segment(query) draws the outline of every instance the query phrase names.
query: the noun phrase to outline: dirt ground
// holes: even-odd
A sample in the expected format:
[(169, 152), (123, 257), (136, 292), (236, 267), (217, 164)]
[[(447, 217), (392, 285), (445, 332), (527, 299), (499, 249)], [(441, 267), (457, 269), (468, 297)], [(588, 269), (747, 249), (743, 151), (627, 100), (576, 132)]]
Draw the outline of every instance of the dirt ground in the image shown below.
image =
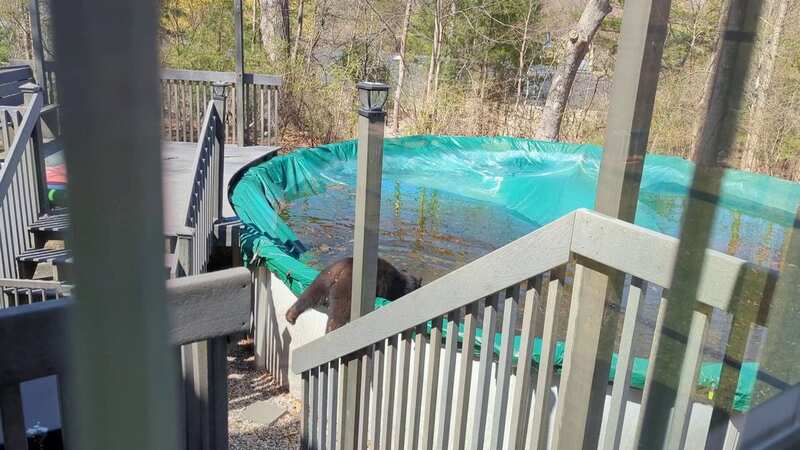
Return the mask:
[[(253, 353), (252, 345), (242, 342), (231, 350), (228, 355), (229, 381), (229, 433), (231, 450), (280, 449), (299, 449), (301, 403), (289, 395), (287, 390), (281, 387), (265, 372), (256, 370)], [(243, 409), (252, 403), (268, 399), (272, 399), (288, 411), (270, 426), (253, 423), (242, 418)]]

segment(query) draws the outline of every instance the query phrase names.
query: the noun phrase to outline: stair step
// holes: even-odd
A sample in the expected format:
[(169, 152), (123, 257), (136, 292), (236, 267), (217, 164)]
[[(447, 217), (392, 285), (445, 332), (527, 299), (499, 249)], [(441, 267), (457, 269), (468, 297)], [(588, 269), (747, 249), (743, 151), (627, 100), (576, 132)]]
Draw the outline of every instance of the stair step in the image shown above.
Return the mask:
[(23, 252), (17, 256), (17, 261), (25, 263), (50, 263), (58, 265), (69, 264), (73, 263), (72, 252), (68, 249), (31, 249)]
[(28, 231), (35, 233), (62, 234), (71, 228), (71, 222), (69, 214), (66, 209), (60, 208), (61, 209), (54, 210), (38, 219), (28, 227)]

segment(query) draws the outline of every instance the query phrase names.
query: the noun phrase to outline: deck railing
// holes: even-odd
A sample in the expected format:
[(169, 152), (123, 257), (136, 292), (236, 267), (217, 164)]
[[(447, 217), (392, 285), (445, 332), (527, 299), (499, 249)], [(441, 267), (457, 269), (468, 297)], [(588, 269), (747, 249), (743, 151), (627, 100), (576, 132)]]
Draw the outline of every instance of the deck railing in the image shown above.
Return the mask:
[(72, 286), (59, 281), (16, 279), (0, 278), (0, 309), (5, 308), (12, 307), (66, 297), (71, 296)]
[[(177, 346), (204, 340), (210, 343), (206, 352), (198, 357), (203, 360), (206, 370), (196, 375), (201, 378), (194, 393), (183, 393), (193, 399), (191, 415), (182, 410), (186, 417), (200, 417), (203, 423), (184, 419), (187, 443), (195, 440), (204, 442), (203, 448), (222, 450), (228, 448), (227, 345), (226, 336), (246, 332), (250, 314), (250, 273), (245, 269), (239, 268), (168, 281), (167, 286), (167, 306), (170, 318), (169, 335), (171, 346)], [(76, 304), (70, 298), (57, 301), (42, 302), (0, 310), (0, 407), (3, 413), (2, 427), (5, 450), (28, 450), (25, 419), (20, 392), (20, 384), (33, 379), (58, 374), (61, 402), (62, 432), (66, 434), (72, 432), (68, 415), (63, 412), (64, 407), (75, 410), (68, 387), (61, 378), (67, 367), (66, 350), (68, 321)], [(79, 430), (88, 434), (93, 430)], [(190, 444), (187, 448), (201, 448)]]
[[(601, 320), (606, 303), (602, 295), (579, 290), (587, 267), (609, 277), (628, 275), (630, 281), (620, 299), (625, 308), (614, 383), (603, 437), (594, 435), (597, 448), (619, 449), (630, 391), (629, 383), (633, 361), (632, 344), (642, 331), (642, 300), (649, 285), (659, 288), (661, 298), (649, 353), (649, 370), (643, 392), (642, 409), (652, 386), (655, 351), (663, 338), (661, 328), (678, 246), (678, 240), (588, 210), (578, 210), (294, 351), (291, 369), (304, 378), (302, 448), (349, 448), (352, 443), (341, 441), (352, 435), (359, 448), (485, 448), (578, 448), (573, 440), (586, 434), (586, 415), (593, 384), (598, 342), (584, 331), (588, 323)], [(769, 273), (725, 254), (706, 249), (706, 263), (699, 279), (697, 298), (701, 305), (693, 315), (682, 372), (676, 375), (678, 396), (669, 428), (668, 448), (684, 448), (710, 313), (715, 309), (734, 314), (732, 335), (749, 333), (756, 318), (754, 302), (740, 302), (743, 279), (764, 290)], [(556, 384), (553, 363), (559, 323), (567, 322), (566, 347), (553, 425), (550, 431), (551, 388)], [(714, 406), (730, 411), (740, 368), (726, 364)], [(634, 449), (639, 441), (643, 418), (642, 414), (625, 428), (633, 433)], [(532, 364), (534, 336), (543, 339), (538, 372)], [(361, 373), (345, 373), (352, 358), (361, 358)], [(358, 377), (357, 392), (347, 392), (347, 377)], [(480, 357), (473, 363), (473, 349), (480, 347)], [(742, 349), (746, 339), (727, 345)], [(357, 406), (344, 406), (349, 397)], [(521, 314), (521, 331), (516, 327)]]
[[(212, 97), (212, 84), (217, 83), (228, 83), (226, 90), (226, 128), (227, 142), (248, 145), (274, 145), (278, 144), (279, 116), (279, 91), (282, 85), (281, 77), (272, 75), (244, 73), (242, 86), (236, 84), (236, 73), (227, 72), (163, 68), (160, 73), (161, 87), (162, 138), (167, 141), (184, 142), (196, 142), (202, 130), (205, 106)], [(47, 60), (43, 66), (47, 96), (46, 104), (56, 104), (57, 97), (55, 64)], [(238, 89), (243, 89), (243, 117), (237, 117), (236, 93)], [(30, 60), (12, 60), (10, 64), (21, 65), (31, 65)], [(237, 130), (241, 120), (244, 133), (240, 141)]]
[(224, 122), (218, 111), (224, 111), (225, 97), (222, 92), (222, 86), (217, 86), (218, 91), (216, 98), (208, 101), (197, 145), (193, 185), (187, 203), (187, 211), (183, 229), (177, 231), (177, 243), (176, 252), (178, 256), (179, 274), (197, 274), (205, 272), (215, 241), (214, 224), (222, 215), (222, 186), (225, 137)]
[(40, 120), (43, 104), (43, 95), (35, 85), (27, 85), (25, 105), (23, 109), (0, 111), (6, 118), (10, 116), (14, 124), (15, 133), (5, 157), (0, 173), (0, 278), (18, 278), (18, 270), (16, 257), (24, 250), (34, 244), (27, 228), (48, 206), (46, 194), (44, 163), (40, 150), (42, 140), (41, 135)]
[[(235, 85), (235, 74), (231, 72), (219, 72), (192, 70), (161, 69), (162, 110), (162, 133), (165, 139), (172, 141), (195, 142), (201, 130), (199, 128), (204, 111), (203, 107), (212, 98), (212, 83), (229, 83), (226, 94), (226, 133), (229, 143), (243, 142), (248, 145), (272, 145), (277, 143), (278, 121), (278, 105), (279, 89), (282, 83), (280, 77), (256, 74), (245, 74), (243, 86)], [(243, 104), (244, 117), (237, 117), (236, 90), (243, 89), (244, 106)], [(238, 140), (237, 124), (240, 119), (243, 123), (244, 132), (243, 141)]]

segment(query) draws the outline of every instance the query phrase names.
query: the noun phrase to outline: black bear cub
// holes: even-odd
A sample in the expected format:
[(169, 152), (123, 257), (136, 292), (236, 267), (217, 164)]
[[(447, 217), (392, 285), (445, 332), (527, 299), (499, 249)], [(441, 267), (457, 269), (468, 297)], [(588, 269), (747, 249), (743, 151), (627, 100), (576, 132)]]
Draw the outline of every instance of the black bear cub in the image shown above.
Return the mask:
[[(326, 333), (331, 331), (347, 323), (350, 317), (353, 270), (353, 258), (349, 257), (337, 261), (325, 268), (309, 287), (302, 294), (286, 313), (286, 318), (289, 323), (294, 324), (298, 316), (308, 309), (318, 305), (324, 305), (328, 307), (328, 320), (326, 328)], [(391, 264), (382, 258), (378, 258), (376, 296), (391, 300), (395, 300), (420, 287), (422, 280), (397, 269)]]

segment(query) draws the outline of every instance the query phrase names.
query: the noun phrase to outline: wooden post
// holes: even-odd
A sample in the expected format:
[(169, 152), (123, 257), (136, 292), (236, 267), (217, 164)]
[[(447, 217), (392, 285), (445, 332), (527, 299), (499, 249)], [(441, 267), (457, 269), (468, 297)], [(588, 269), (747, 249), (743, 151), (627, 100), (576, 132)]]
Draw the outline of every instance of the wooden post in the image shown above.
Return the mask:
[(31, 32), (33, 56), (33, 69), (35, 80), (42, 88), (44, 95), (44, 100), (45, 104), (49, 104), (47, 88), (47, 81), (44, 74), (44, 59), (39, 0), (30, 0), (29, 9), (31, 24)]
[[(223, 191), (224, 169), (224, 147), (226, 139), (225, 132), (226, 128), (226, 111), (227, 89), (230, 85), (229, 83), (214, 82), (212, 85), (212, 94), (216, 109), (219, 115), (220, 121), (219, 127), (214, 137), (217, 141), (213, 144), (218, 147), (212, 153), (212, 157), (218, 158), (218, 170), (217, 203), (216, 207), (219, 215), (216, 219), (221, 219), (223, 212)], [(238, 244), (232, 245), (237, 246)]]
[(168, 341), (164, 273), (164, 249), (159, 110), (158, 47), (158, 10), (154, 2), (134, 2), (118, 0), (81, 0), (73, 2), (51, 2), (55, 27), (59, 96), (64, 108), (64, 152), (70, 172), (70, 214), (75, 229), (81, 230), (72, 243), (75, 261), (75, 281), (80, 287), (80, 298), (71, 314), (68, 337), (70, 368), (62, 384), (70, 401), (63, 405), (72, 432), (66, 434), (68, 448), (90, 450), (154, 448), (176, 450), (178, 445), (177, 408), (175, 348)]
[[(356, 213), (354, 229), (353, 278), (350, 321), (354, 320), (373, 310), (376, 296), (376, 284), (378, 249), (378, 240), (383, 152), (383, 132), (385, 124), (385, 111), (369, 109), (368, 105), (359, 109), (356, 202)], [(360, 357), (356, 356), (348, 360), (347, 367), (345, 406), (346, 410), (344, 444), (344, 449), (355, 449), (358, 442), (359, 421), (367, 419), (359, 416), (359, 391)], [(363, 91), (361, 82), (358, 90)]]
[[(619, 53), (616, 63), (604, 152), (599, 175), (595, 207), (599, 212), (630, 222), (634, 221), (640, 184), (664, 44), (671, 0), (626, 1), (623, 17)], [(604, 273), (581, 265), (574, 292), (578, 299), (574, 304), (575, 326), (568, 329), (565, 368), (559, 389), (560, 397), (557, 412), (553, 448), (597, 448), (598, 444), (613, 347), (618, 324), (618, 311), (625, 275)]]
[[(647, 402), (643, 406), (640, 448), (657, 449), (681, 439), (687, 417), (673, 412), (679, 403), (685, 404), (690, 401), (682, 387), (690, 382), (693, 388), (696, 371), (691, 366), (696, 358), (688, 349), (689, 343), (683, 339), (676, 339), (670, 336), (688, 336), (697, 321), (697, 293), (706, 254), (702, 249), (708, 246), (715, 215), (724, 170), (724, 156), (733, 146), (737, 136), (744, 89), (754, 45), (754, 36), (761, 13), (762, 0), (731, 0), (721, 13), (718, 44), (708, 81), (707, 92), (702, 106), (703, 120), (696, 136), (695, 169), (687, 203), (683, 213), (679, 245), (674, 266), (673, 282), (668, 294), (663, 323), (664, 332), (655, 356), (652, 383)], [(716, 409), (712, 414), (710, 439), (720, 435), (713, 429), (721, 424), (728, 425), (725, 410)], [(707, 448), (718, 448), (719, 442), (708, 441)]]
[[(42, 214), (49, 211), (50, 207), (46, 177), (46, 170), (44, 157), (42, 151), (42, 127), (43, 121), (40, 115), (31, 137), (31, 144), (33, 147), (33, 154), (35, 159), (35, 163), (37, 183), (37, 192), (39, 207), (37, 214)], [(29, 105), (33, 99), (33, 95), (42, 90), (41, 86), (31, 83), (27, 83), (20, 86), (24, 99), (24, 104)]]
[(242, 0), (234, 0), (234, 11), (235, 39), (235, 89), (235, 105), (237, 144), (241, 147), (245, 147), (245, 130), (244, 126), (245, 120), (244, 73), (243, 23)]

